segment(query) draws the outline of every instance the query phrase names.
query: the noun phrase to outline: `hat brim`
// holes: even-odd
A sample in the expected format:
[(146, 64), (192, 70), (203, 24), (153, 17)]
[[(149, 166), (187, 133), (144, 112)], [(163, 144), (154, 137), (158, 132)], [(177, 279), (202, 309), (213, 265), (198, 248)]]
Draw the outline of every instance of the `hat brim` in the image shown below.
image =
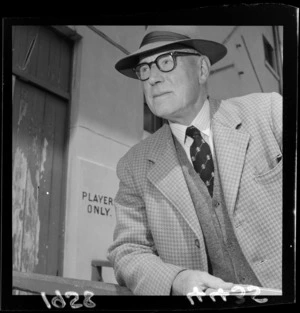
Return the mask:
[(123, 58), (116, 63), (115, 68), (122, 74), (131, 78), (138, 79), (133, 69), (139, 62), (140, 58), (164, 47), (167, 48), (171, 48), (175, 44), (181, 44), (190, 48), (196, 49), (199, 53), (208, 57), (212, 65), (219, 61), (225, 56), (227, 52), (227, 48), (223, 45), (219, 43), (207, 40), (197, 39), (184, 39), (186, 40), (171, 41), (163, 42), (163, 41), (151, 43), (142, 47), (133, 53)]

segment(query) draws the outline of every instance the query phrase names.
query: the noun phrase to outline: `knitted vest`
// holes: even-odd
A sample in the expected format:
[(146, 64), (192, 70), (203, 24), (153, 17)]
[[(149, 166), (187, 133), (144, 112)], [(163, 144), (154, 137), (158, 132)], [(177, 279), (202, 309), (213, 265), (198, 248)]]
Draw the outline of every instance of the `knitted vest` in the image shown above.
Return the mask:
[(247, 261), (241, 249), (237, 240), (227, 211), (221, 186), (216, 157), (214, 160), (214, 186), (213, 197), (210, 196), (207, 188), (189, 161), (183, 148), (175, 137), (174, 141), (177, 152), (178, 159), (181, 165), (182, 169), (199, 221), (203, 233), (208, 259), (208, 265), (209, 273), (226, 281), (238, 284), (248, 284), (262, 286)]

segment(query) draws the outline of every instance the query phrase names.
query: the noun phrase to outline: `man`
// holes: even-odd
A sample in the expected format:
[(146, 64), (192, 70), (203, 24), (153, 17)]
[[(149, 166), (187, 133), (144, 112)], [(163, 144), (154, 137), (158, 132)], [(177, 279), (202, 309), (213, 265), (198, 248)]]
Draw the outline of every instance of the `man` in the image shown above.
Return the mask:
[(155, 295), (186, 295), (196, 287), (203, 291), (214, 289), (230, 290), (234, 284), (251, 285), (281, 289), (281, 237), (282, 131), (281, 117), (282, 113), (281, 97), (276, 93), (256, 94), (220, 101), (208, 98), (207, 83), (211, 66), (226, 55), (227, 49), (219, 43), (188, 37), (192, 27), (174, 26), (149, 26), (138, 51), (120, 60), (116, 65), (117, 70), (128, 77), (140, 79), (148, 106), (154, 114), (169, 121), (155, 133), (132, 148), (119, 162), (117, 172), (120, 182), (119, 190), (115, 198), (117, 223), (114, 235), (114, 242), (110, 248), (108, 256), (114, 267), (117, 281), (131, 289), (134, 294)]

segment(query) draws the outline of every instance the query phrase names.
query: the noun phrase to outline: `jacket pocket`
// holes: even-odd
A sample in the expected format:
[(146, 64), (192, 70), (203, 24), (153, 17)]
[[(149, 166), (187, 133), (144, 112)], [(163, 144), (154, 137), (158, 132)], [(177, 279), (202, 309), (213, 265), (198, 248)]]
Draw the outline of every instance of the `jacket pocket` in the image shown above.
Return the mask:
[(282, 165), (283, 161), (282, 159), (282, 155), (279, 155), (274, 158), (273, 163), (272, 163), (274, 167), (271, 168), (260, 174), (255, 176), (254, 178), (257, 183), (264, 184), (268, 184), (274, 182), (281, 177), (282, 171)]

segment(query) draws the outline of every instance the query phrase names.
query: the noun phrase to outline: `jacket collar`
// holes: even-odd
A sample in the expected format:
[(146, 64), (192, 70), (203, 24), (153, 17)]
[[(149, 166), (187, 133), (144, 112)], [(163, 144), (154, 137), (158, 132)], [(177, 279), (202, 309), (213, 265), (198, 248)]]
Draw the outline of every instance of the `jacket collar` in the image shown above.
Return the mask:
[(226, 100), (222, 100), (210, 99), (209, 102), (210, 102), (211, 116), (212, 123), (218, 122), (222, 124), (224, 126), (233, 129), (237, 128), (237, 126), (241, 124), (241, 120), (236, 111), (230, 102)]
[(164, 124), (160, 129), (149, 138), (150, 142), (149, 147), (150, 145), (151, 149), (148, 154), (147, 158), (154, 163), (163, 156), (167, 148), (171, 146), (173, 143), (173, 138), (171, 130), (169, 124)]
[[(225, 106), (229, 106), (231, 107), (230, 103), (225, 100), (222, 101), (210, 98), (209, 100), (210, 106), (211, 111), (210, 111), (212, 123), (212, 128), (217, 123), (219, 123), (225, 127), (232, 129), (236, 129), (241, 123), (241, 119), (237, 114), (235, 110), (231, 110), (225, 109)], [(164, 153), (168, 146), (173, 144), (173, 138), (171, 130), (169, 124), (164, 124), (160, 129), (149, 138), (150, 142), (151, 149), (148, 154), (148, 159), (151, 161), (156, 162)]]
[[(234, 210), (239, 185), (250, 135), (242, 130), (237, 130), (238, 126), (241, 125), (241, 120), (236, 111), (236, 107), (229, 101), (219, 101), (210, 99), (212, 123), (212, 128), (215, 148), (220, 176), (221, 181), (227, 207), (230, 213)], [(179, 178), (180, 174), (178, 170), (179, 166), (171, 130), (168, 124), (166, 124), (149, 138), (148, 160), (157, 164), (149, 176), (158, 183), (166, 180), (168, 173), (174, 172), (174, 168)], [(226, 156), (218, 159), (218, 155)]]

